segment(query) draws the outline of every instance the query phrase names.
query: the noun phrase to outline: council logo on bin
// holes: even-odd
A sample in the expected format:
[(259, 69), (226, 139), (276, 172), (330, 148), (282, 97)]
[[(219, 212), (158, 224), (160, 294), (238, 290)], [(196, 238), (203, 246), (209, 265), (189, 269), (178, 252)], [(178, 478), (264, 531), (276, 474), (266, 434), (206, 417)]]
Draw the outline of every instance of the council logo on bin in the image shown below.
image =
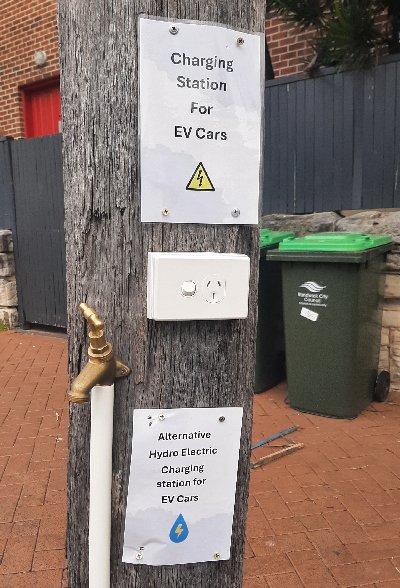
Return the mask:
[(306, 281), (298, 287), (302, 287), (313, 293), (318, 293), (327, 287), (321, 285), (316, 282), (312, 281)]

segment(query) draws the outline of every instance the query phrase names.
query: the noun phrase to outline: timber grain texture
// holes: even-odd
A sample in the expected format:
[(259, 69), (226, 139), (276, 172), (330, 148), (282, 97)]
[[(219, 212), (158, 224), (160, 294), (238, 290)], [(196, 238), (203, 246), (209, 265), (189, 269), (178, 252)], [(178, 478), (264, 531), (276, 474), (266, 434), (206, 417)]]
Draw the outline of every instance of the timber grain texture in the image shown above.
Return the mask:
[[(205, 20), (254, 31), (264, 31), (264, 3), (259, 0), (221, 0), (215, 1), (59, 0), (59, 15), (63, 133), (70, 376), (74, 378), (86, 361), (87, 336), (84, 323), (77, 304), (83, 301), (96, 308), (106, 323), (106, 333), (118, 356), (132, 368), (133, 374), (115, 385), (112, 512), (111, 587), (119, 588), (239, 588), (242, 584), (243, 549), (248, 489), (258, 274), (258, 228), (242, 226), (142, 224), (140, 220), (137, 120), (138, 89), (137, 48), (137, 18), (139, 13), (158, 16)], [(212, 407), (217, 406), (244, 406), (244, 414), (230, 561), (159, 567), (135, 566), (121, 562), (130, 458), (133, 408)], [(245, 253), (251, 257), (251, 282), (248, 319), (224, 321), (154, 322), (146, 319), (147, 251), (208, 251)], [(74, 588), (88, 587), (89, 427), (89, 405), (73, 405), (70, 410), (70, 433), (68, 542), (69, 586)]]

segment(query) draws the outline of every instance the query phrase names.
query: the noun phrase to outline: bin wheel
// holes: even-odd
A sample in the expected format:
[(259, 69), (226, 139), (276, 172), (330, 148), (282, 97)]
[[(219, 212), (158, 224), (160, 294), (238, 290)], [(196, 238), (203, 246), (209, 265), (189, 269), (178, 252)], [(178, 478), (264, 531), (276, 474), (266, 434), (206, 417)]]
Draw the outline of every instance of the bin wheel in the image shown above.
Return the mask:
[(378, 374), (375, 385), (374, 394), (374, 400), (378, 402), (382, 402), (386, 401), (389, 393), (390, 385), (390, 372), (383, 370)]

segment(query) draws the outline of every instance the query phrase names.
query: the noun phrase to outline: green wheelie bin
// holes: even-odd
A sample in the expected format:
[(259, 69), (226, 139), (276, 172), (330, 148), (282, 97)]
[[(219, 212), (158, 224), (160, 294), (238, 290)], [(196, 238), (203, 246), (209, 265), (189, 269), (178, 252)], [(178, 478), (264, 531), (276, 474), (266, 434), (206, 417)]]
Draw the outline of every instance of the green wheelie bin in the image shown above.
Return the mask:
[(353, 418), (366, 408), (376, 395), (382, 401), (387, 394), (389, 387), (389, 373), (377, 374), (380, 343), (383, 290), (383, 270), (386, 254), (391, 248), (391, 237), (387, 235), (369, 235), (361, 233), (321, 233), (281, 242), (278, 250), (268, 252), (267, 259), (282, 262), (286, 360), (289, 405), (298, 410), (338, 418)]
[(258, 321), (257, 334), (256, 357), (255, 392), (259, 393), (269, 389), (286, 379), (283, 319), (282, 285), (281, 264), (272, 263), (266, 259), (266, 254), (269, 250), (277, 248), (280, 242), (287, 238), (292, 238), (296, 235), (292, 232), (280, 232), (261, 229), (260, 234), (259, 286), (258, 301)]

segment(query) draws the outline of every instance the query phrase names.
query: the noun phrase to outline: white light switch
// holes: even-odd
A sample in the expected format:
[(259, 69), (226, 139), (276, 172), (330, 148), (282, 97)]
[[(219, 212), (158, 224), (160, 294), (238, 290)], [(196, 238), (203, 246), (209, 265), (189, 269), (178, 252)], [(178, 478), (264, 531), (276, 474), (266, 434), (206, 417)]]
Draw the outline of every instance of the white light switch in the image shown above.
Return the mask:
[(147, 303), (147, 315), (149, 319), (160, 320), (213, 320), (246, 318), (248, 314), (248, 304), (250, 260), (247, 255), (228, 253), (202, 253), (150, 252), (148, 256)]

